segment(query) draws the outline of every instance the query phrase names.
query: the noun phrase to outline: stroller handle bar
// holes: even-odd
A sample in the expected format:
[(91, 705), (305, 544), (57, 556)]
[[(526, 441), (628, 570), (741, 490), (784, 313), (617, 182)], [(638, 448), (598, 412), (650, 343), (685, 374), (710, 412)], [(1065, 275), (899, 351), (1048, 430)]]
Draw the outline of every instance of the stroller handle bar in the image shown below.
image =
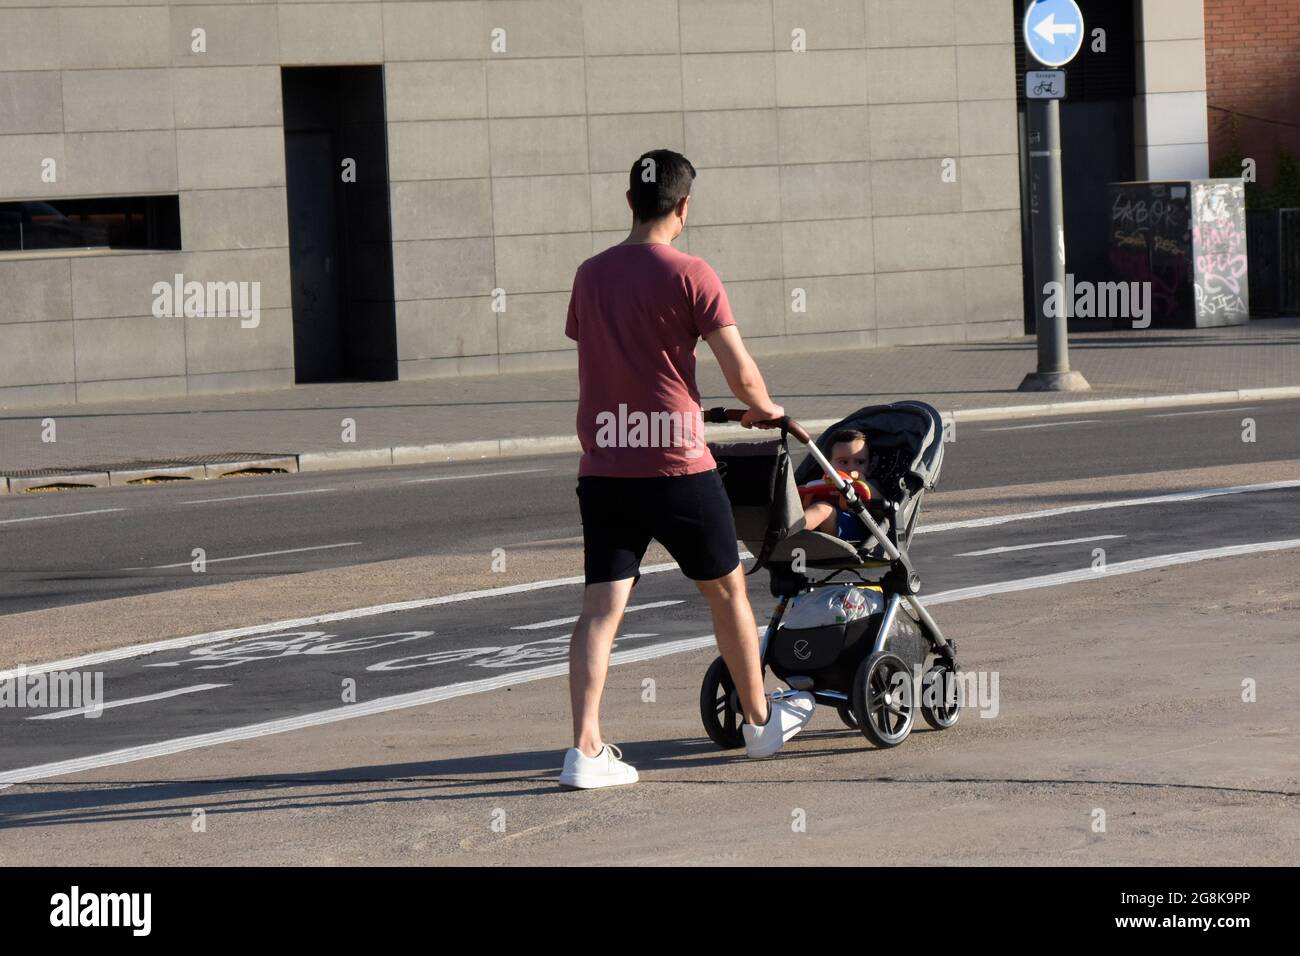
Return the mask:
[[(779, 419), (773, 419), (758, 423), (759, 427), (778, 428), (795, 436), (800, 442), (811, 447), (814, 443), (805, 428), (787, 415)], [(724, 407), (714, 407), (703, 412), (703, 418), (706, 423), (713, 423), (740, 422), (747, 413), (746, 409), (728, 409)]]
[[(901, 554), (867, 510), (865, 501), (856, 494), (851, 483), (841, 478), (837, 470), (825, 456), (804, 427), (788, 415), (781, 418), (755, 423), (760, 427), (781, 429), (783, 433), (788, 433), (804, 444), (827, 478), (844, 498), (849, 507), (866, 525), (872, 536), (891, 560), (897, 560)], [(714, 407), (703, 412), (703, 420), (707, 423), (723, 423), (731, 421), (741, 421), (747, 411), (743, 409), (728, 409), (724, 407)]]

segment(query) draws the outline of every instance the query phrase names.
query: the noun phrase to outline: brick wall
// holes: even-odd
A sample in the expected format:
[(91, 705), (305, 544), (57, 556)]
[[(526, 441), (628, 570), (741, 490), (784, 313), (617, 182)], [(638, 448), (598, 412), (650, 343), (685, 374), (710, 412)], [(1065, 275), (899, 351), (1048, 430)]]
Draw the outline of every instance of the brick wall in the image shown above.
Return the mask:
[(1300, 3), (1271, 0), (1204, 0), (1206, 62), (1211, 164), (1232, 150), (1234, 135), (1243, 155), (1257, 160), (1259, 182), (1270, 186), (1275, 176), (1279, 146), (1300, 155)]

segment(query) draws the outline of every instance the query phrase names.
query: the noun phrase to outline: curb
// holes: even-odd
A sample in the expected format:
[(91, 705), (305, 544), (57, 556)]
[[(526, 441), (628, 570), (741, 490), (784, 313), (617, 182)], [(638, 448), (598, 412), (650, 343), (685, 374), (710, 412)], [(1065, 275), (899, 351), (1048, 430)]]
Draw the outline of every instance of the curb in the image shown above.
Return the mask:
[[(192, 469), (178, 466), (135, 471), (99, 472), (88, 471), (32, 477), (0, 477), (0, 494), (16, 494), (58, 483), (95, 487), (118, 486), (144, 478), (160, 476), (212, 479), (251, 468), (272, 468), (292, 473), (478, 460), (576, 452), (580, 450), (576, 435), (537, 436), (337, 451), (318, 451), (258, 459), (206, 464)], [(948, 421), (977, 422), (1213, 404), (1300, 399), (1300, 385), (1109, 399), (1094, 399), (946, 411), (940, 413)], [(710, 427), (712, 440), (759, 439), (754, 431), (734, 424)], [(823, 431), (839, 419), (803, 420), (802, 424), (811, 431)]]
[(1076, 401), (953, 411), (945, 416), (957, 421), (989, 421), (1091, 412), (1106, 412), (1212, 404), (1231, 404), (1244, 401), (1262, 401), (1300, 398), (1300, 387), (1283, 387), (1246, 389), (1115, 399), (1088, 399)]
[(384, 466), (393, 464), (392, 448), (362, 449), (342, 451), (312, 452), (302, 453), (297, 456), (298, 472), (338, 470)]

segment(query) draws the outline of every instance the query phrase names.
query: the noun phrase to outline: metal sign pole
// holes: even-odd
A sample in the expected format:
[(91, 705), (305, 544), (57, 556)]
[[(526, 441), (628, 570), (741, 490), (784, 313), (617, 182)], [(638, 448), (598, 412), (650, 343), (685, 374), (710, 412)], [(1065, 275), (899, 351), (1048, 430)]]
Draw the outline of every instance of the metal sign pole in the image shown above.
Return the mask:
[[(1031, 99), (1026, 102), (1029, 130), (1030, 216), (1033, 259), (1032, 265), (1037, 341), (1037, 371), (1028, 375), (1020, 386), (1020, 390), (1086, 390), (1089, 386), (1080, 374), (1071, 372), (1068, 353), (1067, 318), (1068, 308), (1064, 254), (1064, 226), (1059, 117), (1059, 102), (1055, 99)], [(1048, 315), (1051, 283), (1055, 283), (1056, 315)]]
[[(1072, 309), (1066, 282), (1064, 224), (1061, 162), (1059, 97), (1064, 94), (1064, 77), (1061, 73), (1061, 88), (1048, 98), (1036, 98), (1036, 91), (1026, 90), (1030, 181), (1029, 185), (1033, 291), (1037, 345), (1037, 371), (1027, 374), (1018, 389), (1024, 391), (1081, 391), (1091, 389), (1082, 373), (1071, 370), (1068, 352), (1068, 317)], [(1026, 12), (1025, 32), (1030, 59), (1055, 67), (1063, 64), (1045, 62), (1035, 53), (1034, 35), (1050, 38), (1055, 43), (1055, 34), (1065, 29), (1039, 13), (1035, 28), (1036, 4)], [(1080, 16), (1077, 31), (1082, 32), (1082, 20)], [(1055, 308), (1047, 308), (1050, 300)]]

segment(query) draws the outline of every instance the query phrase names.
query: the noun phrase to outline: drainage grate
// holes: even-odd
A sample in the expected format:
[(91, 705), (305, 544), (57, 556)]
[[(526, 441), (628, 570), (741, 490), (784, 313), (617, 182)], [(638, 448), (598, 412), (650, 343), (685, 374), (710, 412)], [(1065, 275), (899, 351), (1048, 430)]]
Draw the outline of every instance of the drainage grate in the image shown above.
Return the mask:
[(13, 471), (0, 468), (0, 475), (12, 478), (37, 478), (51, 476), (75, 476), (79, 474), (101, 474), (109, 472), (214, 464), (237, 463), (243, 461), (258, 461), (269, 458), (292, 457), (283, 453), (222, 453), (186, 456), (167, 459), (145, 459), (96, 465), (82, 465), (19, 470)]
[(74, 476), (78, 474), (102, 474), (104, 469), (96, 469), (81, 467), (71, 468), (51, 468), (16, 470), (10, 470), (0, 469), (0, 475), (12, 478), (37, 478), (49, 476)]

